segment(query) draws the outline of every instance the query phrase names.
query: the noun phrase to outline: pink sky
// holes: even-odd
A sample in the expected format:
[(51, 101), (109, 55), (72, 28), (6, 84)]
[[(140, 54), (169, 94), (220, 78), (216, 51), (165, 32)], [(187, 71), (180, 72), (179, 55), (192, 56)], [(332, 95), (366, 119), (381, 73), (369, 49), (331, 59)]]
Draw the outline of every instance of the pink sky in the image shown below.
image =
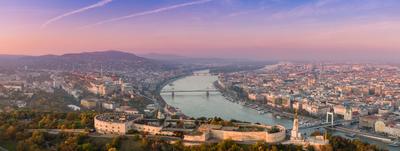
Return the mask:
[[(1, 30), (0, 39), (0, 54), (21, 54), (28, 55), (61, 54), (73, 52), (111, 50), (122, 50), (140, 54), (147, 53), (158, 53), (205, 57), (212, 56), (222, 57), (272, 58), (280, 59), (317, 58), (321, 56), (325, 57), (345, 55), (384, 56), (400, 55), (400, 23), (395, 15), (390, 16), (391, 11), (373, 12), (368, 9), (376, 10), (373, 3), (360, 8), (359, 14), (364, 8), (370, 12), (351, 16), (338, 16), (337, 11), (345, 11), (352, 12), (345, 7), (331, 6), (320, 7), (325, 4), (307, 3), (285, 9), (276, 9), (272, 11), (261, 9), (253, 9), (253, 11), (242, 11), (220, 12), (216, 10), (208, 12), (203, 12), (196, 10), (204, 7), (214, 2), (208, 2), (194, 6), (184, 6), (190, 8), (179, 8), (124, 20), (86, 28), (81, 28), (109, 18), (105, 16), (90, 17), (95, 11), (80, 14), (74, 19), (66, 17), (49, 25), (43, 29), (39, 28), (50, 18), (72, 9), (61, 8), (43, 9), (29, 9), (11, 8), (0, 10), (0, 26)], [(93, 8), (106, 12), (109, 8)], [(160, 4), (160, 7), (167, 7), (174, 4)], [(143, 8), (143, 11), (155, 9), (158, 7)], [(259, 11), (263, 11), (260, 15)]]

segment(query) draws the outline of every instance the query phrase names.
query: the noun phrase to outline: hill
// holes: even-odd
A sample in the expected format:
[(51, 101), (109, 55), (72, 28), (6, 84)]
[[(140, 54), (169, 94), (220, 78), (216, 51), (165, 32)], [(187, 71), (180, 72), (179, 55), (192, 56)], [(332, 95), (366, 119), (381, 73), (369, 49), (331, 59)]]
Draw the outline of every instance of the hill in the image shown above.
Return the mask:
[(75, 53), (60, 55), (54, 55), (32, 56), (18, 57), (13, 59), (5, 60), (18, 67), (24, 67), (26, 66), (31, 69), (59, 70), (64, 71), (70, 71), (74, 70), (85, 71), (98, 71), (101, 69), (109, 71), (136, 71), (145, 70), (149, 71), (158, 70), (167, 70), (174, 67), (163, 62), (136, 56), (135, 54), (119, 51), (110, 50), (112, 51), (91, 52)]

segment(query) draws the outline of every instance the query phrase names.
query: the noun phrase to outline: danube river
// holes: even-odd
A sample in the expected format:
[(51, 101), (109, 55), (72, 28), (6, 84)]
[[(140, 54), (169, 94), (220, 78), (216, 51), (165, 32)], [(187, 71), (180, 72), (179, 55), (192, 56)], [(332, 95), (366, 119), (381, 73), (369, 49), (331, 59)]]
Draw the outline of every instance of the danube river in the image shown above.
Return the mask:
[[(210, 92), (208, 98), (205, 92), (175, 92), (174, 98), (171, 93), (162, 93), (161, 95), (167, 104), (180, 109), (185, 115), (193, 117), (220, 117), (226, 120), (234, 119), (242, 121), (246, 121), (256, 123), (261, 123), (271, 125), (279, 124), (284, 126), (287, 128), (292, 128), (292, 120), (283, 118), (279, 119), (276, 118), (270, 113), (260, 115), (257, 111), (232, 102), (228, 100), (219, 92)], [(184, 77), (170, 83), (163, 88), (163, 91), (176, 90), (174, 91), (185, 90), (185, 91), (192, 90), (200, 90), (215, 89), (213, 82), (217, 81), (217, 76), (207, 75), (195, 76), (193, 75), (191, 76)], [(385, 143), (364, 138), (355, 137), (361, 140), (369, 143), (374, 144), (386, 150), (393, 151), (399, 148), (388, 147)], [(340, 135), (345, 137), (343, 133), (338, 132), (334, 132), (334, 135)], [(313, 130), (301, 131), (310, 134)], [(208, 71), (200, 71), (199, 73), (208, 73)]]
[[(180, 109), (185, 115), (193, 117), (220, 117), (226, 120), (234, 119), (237, 120), (250, 122), (267, 124), (271, 125), (280, 124), (288, 128), (292, 126), (292, 121), (288, 119), (276, 119), (272, 114), (268, 113), (264, 114), (260, 114), (255, 110), (248, 108), (236, 103), (234, 103), (228, 100), (219, 92), (211, 92), (208, 97), (205, 92), (175, 92), (174, 98), (171, 93), (162, 93), (161, 95), (167, 104)], [(177, 91), (182, 90), (200, 90), (215, 89), (213, 83), (217, 80), (218, 76), (206, 75), (193, 76), (188, 76), (177, 80), (164, 87), (163, 91), (173, 90)], [(200, 71), (200, 73), (208, 73), (208, 71)]]

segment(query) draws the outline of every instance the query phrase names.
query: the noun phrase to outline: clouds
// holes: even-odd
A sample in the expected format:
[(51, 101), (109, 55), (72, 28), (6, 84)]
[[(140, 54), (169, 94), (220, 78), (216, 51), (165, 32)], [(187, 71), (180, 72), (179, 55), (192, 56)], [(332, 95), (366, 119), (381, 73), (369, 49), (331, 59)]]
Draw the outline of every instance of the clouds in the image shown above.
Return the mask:
[(69, 16), (80, 13), (96, 8), (101, 7), (108, 4), (109, 3), (110, 3), (114, 0), (102, 0), (96, 3), (79, 9), (68, 12), (56, 17), (52, 18), (44, 23), (43, 23), (41, 27), (42, 29), (46, 28), (46, 27), (54, 22), (55, 22)]
[(85, 28), (90, 27), (107, 23), (123, 20), (131, 18), (133, 18), (148, 15), (155, 14), (159, 13), (176, 9), (189, 6), (198, 5), (213, 1), (214, 0), (201, 0), (197, 1), (178, 4), (169, 6), (156, 9), (151, 10), (132, 14), (120, 17), (113, 18), (95, 23), (95, 24), (88, 25), (81, 28)]
[(284, 19), (294, 17), (298, 17), (311, 16), (324, 14), (336, 12), (342, 8), (333, 5), (334, 2), (338, 0), (318, 0), (318, 1), (306, 3), (300, 5), (288, 10), (282, 10), (272, 14), (272, 17), (278, 19)]
[[(105, 50), (109, 49), (136, 50), (145, 52), (162, 51), (173, 53), (183, 53), (181, 52), (204, 54), (207, 49), (211, 54), (232, 55), (232, 50), (236, 50), (237, 55), (251, 55), (256, 57), (283, 56), (291, 56), (306, 57), (311, 54), (323, 56), (325, 52), (340, 55), (349, 51), (364, 55), (363, 51), (376, 52), (400, 50), (400, 15), (400, 0), (306, 0), (301, 1), (285, 0), (182, 0), (178, 1), (166, 0), (93, 0), (88, 1), (82, 0), (67, 1), (29, 0), (21, 0), (17, 2), (11, 1), (3, 1), (10, 4), (0, 4), (0, 26), (4, 29), (0, 37), (1, 49), (16, 53), (20, 50), (31, 50), (30, 54), (44, 54), (51, 53), (55, 50)], [(73, 8), (71, 12), (66, 11), (54, 16), (47, 21), (42, 19), (62, 8), (63, 10)], [(80, 26), (88, 27), (99, 26), (99, 28), (86, 28), (82, 30), (77, 30)], [(49, 30), (37, 30), (43, 24), (43, 28), (49, 27)], [(88, 13), (93, 11), (97, 13)]]
[(388, 6), (386, 5), (398, 5), (397, 2), (390, 0), (384, 0), (380, 1), (372, 0), (365, 0), (361, 1), (353, 0), (348, 1), (344, 0), (316, 0), (318, 1), (309, 2), (301, 4), (293, 8), (289, 9), (284, 9), (277, 12), (271, 15), (272, 18), (279, 19), (283, 19), (298, 18), (307, 17), (316, 18), (321, 17), (325, 18), (331, 15), (340, 15), (344, 17), (354, 17), (361, 14), (367, 14), (371, 13), (370, 10), (379, 9), (383, 9), (378, 12), (383, 13)]

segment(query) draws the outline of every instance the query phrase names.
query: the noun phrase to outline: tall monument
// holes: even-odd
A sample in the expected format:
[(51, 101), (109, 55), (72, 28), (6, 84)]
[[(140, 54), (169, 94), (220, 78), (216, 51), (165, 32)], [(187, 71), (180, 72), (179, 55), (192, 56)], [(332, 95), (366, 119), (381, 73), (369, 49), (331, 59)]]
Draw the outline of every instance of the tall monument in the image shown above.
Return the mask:
[(291, 136), (290, 140), (299, 140), (303, 139), (301, 137), (301, 133), (299, 131), (299, 125), (298, 116), (298, 112), (299, 111), (295, 110), (295, 114), (293, 123), (293, 127), (291, 131)]

